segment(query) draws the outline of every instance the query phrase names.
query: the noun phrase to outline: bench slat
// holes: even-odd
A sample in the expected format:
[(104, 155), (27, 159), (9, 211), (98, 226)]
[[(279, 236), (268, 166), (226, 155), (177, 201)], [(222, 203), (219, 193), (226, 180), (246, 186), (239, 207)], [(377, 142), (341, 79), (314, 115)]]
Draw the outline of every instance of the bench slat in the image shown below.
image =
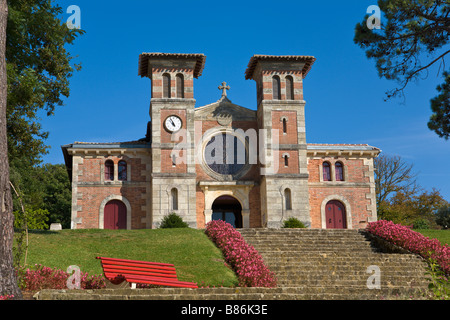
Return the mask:
[(163, 278), (177, 278), (177, 275), (175, 274), (165, 274), (152, 272), (140, 271), (135, 271), (131, 272), (124, 270), (110, 269), (104, 268), (104, 272), (112, 273), (116, 274), (131, 275), (135, 274), (136, 275), (140, 275), (144, 276), (146, 275), (153, 276), (157, 276)]
[(147, 268), (141, 267), (127, 266), (117, 265), (113, 264), (113, 265), (102, 263), (103, 268), (114, 269), (122, 270), (137, 271), (144, 271), (149, 270), (149, 271), (162, 273), (169, 274), (175, 274), (177, 270), (173, 269), (165, 269), (157, 268), (145, 267)]
[(105, 273), (105, 275), (109, 280), (113, 280), (119, 276), (123, 276), (126, 281), (131, 283), (154, 284), (154, 285), (169, 286), (185, 287), (192, 288), (198, 288), (197, 284), (190, 282), (178, 281), (177, 279), (173, 279), (157, 277), (146, 276), (130, 275), (115, 274), (109, 273)]
[(126, 262), (140, 264), (147, 265), (167, 267), (174, 267), (174, 264), (165, 263), (161, 263), (142, 261), (126, 259), (111, 258), (103, 257), (96, 257), (96, 259), (100, 259), (103, 261), (107, 261)]
[[(105, 275), (110, 281), (113, 280), (117, 279), (118, 277), (122, 277), (126, 279), (128, 277), (133, 277), (133, 275), (119, 273), (116, 273), (106, 272)], [(136, 277), (146, 277), (163, 281), (170, 281), (172, 282), (179, 281), (175, 278), (160, 277), (157, 275), (152, 276), (150, 275), (134, 275)]]
[(171, 271), (175, 272), (176, 271), (175, 267), (160, 266), (146, 265), (134, 263), (125, 262), (111, 261), (101, 261), (102, 265), (107, 265), (114, 266), (112, 265), (121, 266), (131, 267), (144, 268), (155, 269)]

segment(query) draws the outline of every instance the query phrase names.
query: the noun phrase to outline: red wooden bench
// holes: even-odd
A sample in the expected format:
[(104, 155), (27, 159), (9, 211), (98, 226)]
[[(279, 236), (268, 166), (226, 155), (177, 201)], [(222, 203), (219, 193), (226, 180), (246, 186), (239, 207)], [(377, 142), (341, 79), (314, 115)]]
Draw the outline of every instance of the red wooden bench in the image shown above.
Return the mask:
[(100, 257), (96, 257), (96, 259), (100, 259), (105, 277), (114, 284), (118, 284), (124, 280), (131, 284), (132, 288), (136, 288), (136, 284), (148, 284), (173, 287), (198, 288), (197, 283), (180, 281), (177, 278), (176, 270), (173, 264), (149, 262), (123, 259)]

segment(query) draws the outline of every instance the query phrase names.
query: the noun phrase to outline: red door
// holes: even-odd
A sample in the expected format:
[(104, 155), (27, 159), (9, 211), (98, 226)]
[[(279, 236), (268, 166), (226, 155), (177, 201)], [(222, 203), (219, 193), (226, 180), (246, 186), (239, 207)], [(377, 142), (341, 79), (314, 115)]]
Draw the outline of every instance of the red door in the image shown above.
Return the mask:
[(124, 203), (118, 200), (112, 200), (107, 203), (104, 210), (104, 229), (114, 229), (112, 230), (121, 229), (126, 229), (126, 207)]
[(347, 227), (346, 222), (346, 217), (345, 208), (344, 206), (341, 202), (334, 200), (327, 202), (326, 209), (326, 225), (327, 229), (344, 229)]

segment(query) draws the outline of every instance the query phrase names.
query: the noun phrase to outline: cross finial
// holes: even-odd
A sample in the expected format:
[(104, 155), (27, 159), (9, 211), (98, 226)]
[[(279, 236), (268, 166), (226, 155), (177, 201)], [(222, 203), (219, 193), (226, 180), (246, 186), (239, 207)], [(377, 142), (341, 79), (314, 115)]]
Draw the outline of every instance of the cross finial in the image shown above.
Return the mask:
[(217, 88), (220, 90), (222, 90), (222, 97), (226, 97), (227, 95), (226, 89), (227, 90), (231, 89), (230, 88), (230, 86), (228, 86), (227, 87), (226, 82), (222, 82), (222, 85)]

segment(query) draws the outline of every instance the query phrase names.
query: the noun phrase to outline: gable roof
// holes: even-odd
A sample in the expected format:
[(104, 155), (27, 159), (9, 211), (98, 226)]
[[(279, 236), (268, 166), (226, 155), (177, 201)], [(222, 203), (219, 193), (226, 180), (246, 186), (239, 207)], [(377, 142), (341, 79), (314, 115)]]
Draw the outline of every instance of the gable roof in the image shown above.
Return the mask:
[(251, 57), (245, 73), (246, 80), (253, 79), (253, 74), (257, 64), (260, 61), (287, 61), (285, 62), (293, 61), (297, 61), (304, 62), (305, 64), (302, 70), (303, 78), (305, 78), (307, 74), (310, 70), (312, 66), (316, 59), (314, 56), (302, 55), (264, 55), (256, 54)]
[(148, 60), (153, 57), (160, 58), (166, 58), (171, 59), (169, 58), (184, 59), (196, 59), (196, 63), (194, 69), (194, 77), (197, 78), (201, 75), (204, 68), (206, 57), (204, 54), (193, 53), (189, 54), (177, 53), (164, 53), (153, 52), (149, 53), (143, 53), (139, 55), (139, 61), (138, 74), (142, 77), (149, 77), (148, 70)]
[(226, 121), (226, 118), (230, 118), (230, 120), (235, 121), (252, 121), (256, 120), (256, 111), (235, 104), (230, 101), (226, 96), (222, 96), (219, 100), (215, 102), (201, 107), (195, 108), (195, 118), (198, 120), (218, 120), (222, 119)]

